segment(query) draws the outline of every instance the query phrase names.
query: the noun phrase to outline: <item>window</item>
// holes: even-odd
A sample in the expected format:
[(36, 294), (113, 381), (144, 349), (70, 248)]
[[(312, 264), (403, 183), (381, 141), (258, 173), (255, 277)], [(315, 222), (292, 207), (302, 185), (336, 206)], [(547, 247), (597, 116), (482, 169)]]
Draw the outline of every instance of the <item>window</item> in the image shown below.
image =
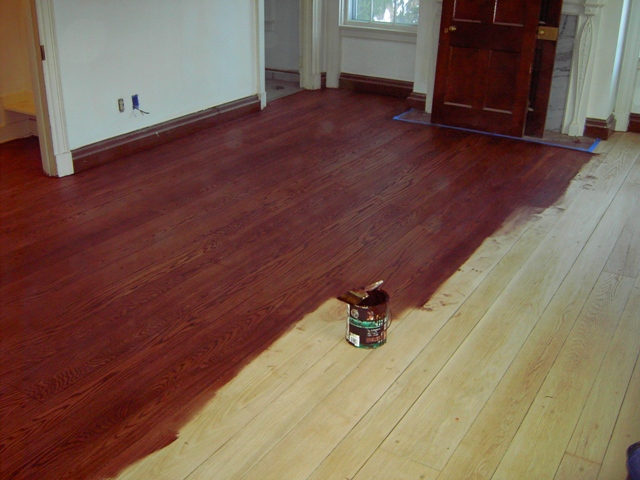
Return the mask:
[(345, 24), (359, 26), (392, 27), (404, 27), (418, 25), (418, 20), (419, 0), (344, 0), (345, 4)]

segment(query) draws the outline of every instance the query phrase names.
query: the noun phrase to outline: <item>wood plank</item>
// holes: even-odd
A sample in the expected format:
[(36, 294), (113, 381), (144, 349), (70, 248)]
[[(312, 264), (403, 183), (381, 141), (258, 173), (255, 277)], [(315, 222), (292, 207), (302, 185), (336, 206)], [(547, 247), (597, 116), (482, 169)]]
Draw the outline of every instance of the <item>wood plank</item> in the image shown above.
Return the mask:
[(558, 468), (565, 450), (592, 388), (633, 286), (632, 279), (604, 273), (601, 277), (552, 367), (513, 440), (492, 478), (519, 478), (529, 475), (539, 478), (552, 478)]
[[(364, 453), (360, 452), (362, 445), (367, 443), (373, 437), (370, 433), (372, 429), (370, 429), (368, 434), (360, 436), (357, 439), (353, 438), (350, 439), (351, 447), (348, 448), (349, 452), (345, 457), (358, 458), (362, 458)], [(295, 439), (287, 443), (287, 448), (282, 447), (282, 453), (288, 450), (292, 450), (297, 451), (300, 444), (303, 443), (301, 449), (305, 450), (305, 444), (308, 451), (311, 447), (302, 441), (299, 434)], [(316, 472), (317, 478), (329, 477), (343, 475), (349, 475), (349, 473), (343, 471), (339, 472), (333, 471), (328, 471), (324, 465), (332, 461), (326, 461), (320, 469), (320, 473)], [(360, 424), (369, 425), (373, 424), (377, 425), (381, 423), (383, 417), (379, 412), (374, 415), (367, 415), (368, 421), (359, 423)], [(442, 297), (442, 300), (434, 299), (433, 303), (434, 307), (441, 305), (451, 304), (452, 300), (454, 303), (460, 296), (453, 297), (448, 295), (449, 298)], [(277, 471), (277, 468), (267, 468), (262, 463), (256, 466), (256, 471)], [(323, 432), (331, 432), (330, 423), (325, 420), (322, 426)], [(377, 437), (379, 443), (384, 438), (384, 434)], [(396, 408), (399, 404), (399, 403), (396, 398), (393, 403)], [(354, 449), (358, 449), (359, 455), (354, 455)], [(304, 458), (307, 459), (310, 455), (307, 453)], [(308, 418), (303, 421), (308, 424)], [(364, 395), (365, 399), (371, 395)], [(309, 442), (313, 441), (311, 435), (309, 441)], [(321, 427), (318, 424), (316, 431)], [(331, 455), (335, 455), (335, 450)], [(309, 427), (311, 431), (314, 428)], [(320, 448), (319, 446), (315, 446), (315, 448)], [(555, 208), (553, 212), (557, 212)], [(325, 433), (326, 436), (329, 433)], [(275, 455), (279, 455), (276, 452)]]
[[(56, 405), (62, 404), (67, 406), (66, 412), (77, 414), (71, 416), (70, 421), (61, 423), (67, 429), (66, 434), (62, 428), (55, 429), (55, 435), (66, 437), (71, 442), (81, 433), (84, 439), (100, 434), (97, 427), (86, 427), (94, 423), (82, 420), (82, 416), (89, 414), (91, 408), (95, 409), (100, 405), (106, 406), (106, 411), (95, 418), (95, 425), (105, 424), (105, 417), (121, 418), (122, 412), (136, 423), (142, 418), (151, 421), (151, 416), (139, 416), (135, 414), (136, 409), (145, 402), (152, 400), (150, 396), (141, 395), (137, 392), (144, 388), (140, 380), (134, 383), (126, 378), (133, 370), (137, 371), (139, 380), (141, 377), (139, 367), (135, 367), (136, 363), (149, 369), (160, 368), (160, 373), (146, 378), (148, 388), (173, 391), (179, 383), (179, 377), (190, 371), (199, 372), (210, 375), (214, 373), (218, 376), (230, 368), (239, 368), (242, 364), (242, 358), (246, 358), (246, 352), (237, 357), (234, 362), (225, 361), (219, 364), (219, 368), (213, 368), (209, 362), (215, 358), (218, 343), (210, 341), (212, 337), (207, 338), (211, 332), (213, 325), (209, 326), (209, 332), (200, 330), (213, 318), (219, 318), (219, 312), (212, 312), (216, 301), (210, 301), (208, 305), (202, 300), (212, 294), (210, 286), (215, 285), (219, 286), (226, 284), (237, 292), (243, 291), (242, 297), (251, 298), (251, 289), (245, 287), (250, 285), (256, 287), (247, 282), (245, 273), (248, 267), (243, 265), (240, 269), (236, 269), (238, 277), (228, 282), (220, 281), (220, 274), (224, 271), (215, 266), (208, 265), (199, 265), (204, 268), (200, 271), (192, 269), (188, 276), (189, 268), (181, 272), (184, 276), (168, 280), (159, 276), (153, 276), (152, 280), (158, 283), (149, 286), (149, 290), (142, 297), (132, 298), (120, 304), (118, 309), (113, 311), (114, 317), (97, 316), (105, 322), (103, 327), (109, 325), (109, 333), (113, 334), (114, 327), (130, 327), (135, 325), (139, 327), (134, 335), (130, 333), (124, 337), (101, 335), (99, 329), (95, 329), (91, 332), (100, 343), (96, 349), (86, 348), (81, 352), (74, 352), (85, 356), (86, 360), (79, 369), (76, 365), (65, 365), (59, 367), (57, 362), (41, 362), (42, 365), (50, 365), (46, 368), (59, 368), (59, 376), (56, 371), (52, 382), (46, 376), (48, 372), (44, 372), (43, 385), (51, 384), (65, 387), (56, 391), (59, 395), (55, 398), (51, 395), (49, 407), (45, 412), (56, 412), (65, 411), (56, 409)], [(293, 298), (289, 295), (299, 296), (298, 305), (306, 304), (303, 310), (312, 307), (305, 296), (300, 297), (300, 291), (304, 291), (304, 281), (300, 280), (300, 272), (304, 269), (307, 276), (310, 270), (308, 263), (298, 266), (298, 275), (292, 275), (296, 280), (296, 285), (289, 289), (287, 293), (277, 295), (281, 300), (274, 300), (272, 294), (283, 288), (272, 280), (279, 278), (284, 279), (289, 278), (283, 273), (262, 280), (269, 283), (270, 294), (263, 288), (261, 292), (265, 299), (271, 295), (271, 307), (260, 307), (240, 318), (248, 319), (241, 324), (247, 326), (249, 322), (261, 317), (274, 321), (272, 313), (280, 308), (289, 304), (285, 297)], [(17, 430), (33, 436), (34, 440), (30, 455), (51, 455), (46, 461), (61, 461), (59, 456), (55, 460), (50, 452), (38, 447), (37, 442), (46, 442), (41, 430), (36, 438), (35, 433), (41, 424), (34, 422), (29, 429)], [(209, 381), (189, 381), (194, 389), (193, 393), (202, 395), (203, 388), (214, 388), (215, 382)], [(280, 318), (290, 320), (274, 322), (280, 328), (286, 328), (288, 323), (298, 318), (298, 313), (288, 313), (280, 312)], [(120, 390), (109, 388), (108, 382), (104, 382), (104, 375), (110, 369), (122, 375), (116, 380), (112, 377), (106, 377), (118, 384)], [(161, 303), (151, 307), (144, 311), (133, 312), (132, 306), (137, 308), (141, 301), (154, 300)], [(159, 345), (169, 346), (173, 356), (161, 355), (156, 357), (153, 351), (157, 348), (163, 348)], [(46, 349), (47, 354), (57, 355), (66, 354), (69, 349), (50, 346)], [(75, 412), (68, 404), (68, 393), (71, 388), (78, 394), (73, 397), (76, 401), (78, 406)], [(183, 286), (172, 300), (166, 293), (166, 283), (173, 288), (178, 285)], [(228, 328), (237, 328), (238, 324), (236, 320), (241, 312), (236, 311), (230, 312), (231, 316)], [(264, 332), (269, 335), (277, 335), (278, 330), (271, 327), (269, 323), (263, 322)], [(116, 436), (123, 445), (119, 448), (130, 448), (123, 443), (125, 433), (134, 431), (126, 426), (123, 434), (117, 433)], [(292, 252), (291, 257), (298, 256), (300, 261), (305, 259), (300, 253), (303, 249), (304, 245), (300, 245)], [(86, 317), (77, 311), (70, 310), (77, 315), (70, 315), (72, 319), (76, 319), (76, 324), (82, 324), (81, 320)], [(117, 410), (109, 405), (118, 405), (117, 401), (109, 401), (114, 398), (121, 398), (126, 406)], [(188, 324), (177, 328), (177, 332), (171, 330), (173, 323), (179, 324), (180, 319), (184, 319)], [(323, 293), (313, 290), (324, 299), (329, 295), (326, 280)], [(237, 297), (228, 301), (228, 306), (245, 302)], [(223, 345), (230, 340), (236, 340), (233, 335), (226, 337), (222, 335), (223, 342), (219, 345)], [(162, 430), (163, 441), (170, 441), (172, 437)], [(406, 131), (405, 127), (393, 124), (393, 128), (399, 131)], [(29, 382), (24, 382), (25, 378), (20, 378), (21, 385), (30, 388)], [(138, 349), (132, 348), (133, 343), (139, 341), (144, 338), (143, 344), (138, 343)], [(34, 344), (33, 351), (41, 357), (38, 346)], [(186, 366), (183, 370), (175, 370), (175, 364)], [(89, 448), (89, 442), (85, 441), (81, 448)], [(204, 314), (204, 308), (213, 309), (209, 314)], [(71, 377), (72, 382), (57, 382)], [(189, 405), (180, 405), (182, 409), (189, 410)], [(34, 316), (37, 309), (37, 305), (27, 305), (34, 308)], [(181, 358), (175, 358), (178, 352), (185, 356)], [(282, 152), (282, 146), (278, 146), (276, 153)], [(277, 260), (273, 260), (272, 267), (277, 266)], [(137, 336), (140, 330), (144, 332), (144, 336)], [(149, 450), (141, 449), (138, 451), (144, 454)], [(195, 307), (199, 312), (188, 312)], [(332, 111), (337, 114), (337, 109), (331, 106)], [(79, 344), (90, 345), (90, 343), (79, 342), (75, 341)], [(127, 342), (123, 350), (121, 341)], [(143, 346), (151, 348), (145, 353)], [(48, 390), (38, 389), (49, 395)], [(122, 318), (122, 310), (128, 313)], [(67, 341), (74, 335), (66, 335)], [(166, 401), (169, 397), (165, 395), (162, 400)], [(189, 306), (185, 313), (185, 302)], [(158, 405), (155, 401), (151, 401), (151, 405)], [(157, 415), (161, 414), (163, 410), (157, 410)], [(144, 438), (155, 438), (151, 434)], [(420, 135), (422, 141), (425, 141), (424, 135)], [(385, 123), (384, 117), (378, 121)], [(140, 325), (140, 321), (144, 321), (146, 325)], [(45, 425), (53, 427), (53, 422)], [(96, 454), (100, 456), (100, 451), (96, 449)], [(94, 322), (91, 326), (95, 327), (98, 322)], [(77, 372), (81, 376), (72, 376)], [(82, 468), (78, 463), (74, 467)], [(291, 231), (284, 229), (285, 234)], [(227, 292), (232, 297), (231, 293), (227, 288)], [(378, 206), (384, 202), (378, 201)], [(329, 291), (335, 288), (329, 286)], [(196, 342), (202, 342), (199, 347)], [(196, 364), (202, 366), (193, 368)], [(319, 154), (318, 159), (324, 158)], [(318, 226), (314, 221), (313, 227)], [(78, 301), (72, 294), (73, 300)], [(165, 341), (171, 339), (170, 344)], [(154, 396), (158, 397), (157, 390)], [(223, 293), (220, 298), (225, 298)], [(187, 394), (188, 399), (192, 394)], [(158, 448), (156, 443), (153, 448)], [(185, 394), (183, 390), (183, 399)]]
[(434, 338), (358, 423), (353, 427), (313, 473), (310, 479), (317, 480), (336, 477), (340, 475), (352, 476), (356, 474), (366, 460), (384, 440), (388, 434), (429, 384), (459, 345), (474, 327), (518, 270), (520, 266), (543, 240), (544, 234), (534, 229), (528, 230), (518, 239), (519, 232), (506, 228), (503, 234), (487, 240), (479, 251), (461, 268), (459, 273), (450, 278), (424, 307), (429, 314), (429, 325), (446, 322)]
[[(484, 317), (483, 324), (469, 336), (392, 433), (387, 438), (383, 447), (396, 454), (408, 456), (433, 468), (442, 469), (474, 420), (530, 333), (585, 244), (637, 158), (634, 138), (621, 144), (607, 156), (607, 161), (598, 167), (599, 179), (594, 188), (598, 190), (598, 202), (586, 202), (592, 193), (581, 193), (539, 248)], [(561, 244), (555, 240), (560, 234), (562, 238)], [(438, 392), (449, 392), (445, 396)]]
[(150, 455), (121, 473), (117, 478), (124, 479), (155, 478), (168, 479), (186, 478), (196, 468), (233, 438), (271, 404), (283, 395), (297, 382), (335, 345), (343, 341), (342, 336), (344, 329), (344, 304), (334, 299), (322, 305), (317, 311), (306, 316), (290, 332), (279, 339), (246, 367), (230, 382), (222, 388), (210, 402), (181, 429), (179, 439), (163, 449)]
[[(522, 222), (515, 220), (504, 227), (505, 233), (484, 243), (478, 254), (478, 259), (473, 263), (463, 267), (467, 275), (461, 276), (455, 287), (449, 287), (450, 291), (456, 290), (458, 295), (465, 290), (472, 291), (482, 278), (491, 271), (495, 263), (506, 253), (510, 251), (511, 246), (526, 227)], [(157, 465), (152, 471), (136, 468), (132, 469), (130, 473), (124, 474), (122, 478), (137, 478), (141, 475), (153, 473), (154, 477), (161, 478), (179, 478), (184, 472), (180, 473), (175, 469), (170, 468), (172, 452), (181, 448), (187, 450), (202, 448), (208, 451), (212, 450), (212, 445), (216, 445), (215, 438), (224, 427), (227, 422), (222, 418), (208, 418), (204, 421), (200, 419), (196, 419), (188, 425), (194, 424), (215, 425), (215, 429), (207, 435), (200, 439), (194, 439), (189, 435), (185, 436), (185, 431), (181, 432), (181, 438), (185, 437), (185, 443), (188, 443), (188, 447), (179, 447), (176, 443), (149, 459), (148, 464), (152, 466)], [(239, 382), (240, 377), (230, 383), (227, 387), (233, 387), (236, 392), (242, 391), (246, 386)], [(211, 409), (223, 399), (227, 398), (226, 386), (210, 405)], [(435, 306), (428, 310), (432, 311), (438, 308), (443, 309), (437, 295), (433, 300)], [(220, 464), (229, 463), (229, 458), (224, 461), (217, 459), (211, 464), (216, 465), (215, 469), (217, 473)], [(455, 308), (456, 304), (449, 297), (447, 311), (451, 311), (451, 308)], [(183, 465), (193, 465), (198, 463), (189, 457), (189, 461), (183, 461)], [(534, 239), (541, 239), (542, 235), (533, 232), (528, 236)], [(398, 322), (394, 321), (390, 334), (390, 339), (395, 335), (394, 330)], [(494, 274), (500, 278), (504, 278), (505, 274), (504, 269)], [(275, 417), (282, 418), (288, 415), (284, 412), (279, 412)], [(283, 368), (282, 370), (287, 377), (293, 376)], [(241, 374), (241, 378), (245, 371), (253, 367), (254, 362)], [(216, 410), (225, 411), (223, 407), (218, 406)], [(294, 364), (302, 363), (296, 357)], [(254, 393), (241, 395), (253, 397)], [(243, 412), (247, 407), (242, 402)], [(241, 423), (234, 419), (233, 424)], [(239, 448), (240, 452), (244, 452), (244, 448)], [(249, 430), (255, 432), (255, 427)], [(267, 418), (275, 415), (268, 414)], [(444, 299), (449, 295), (445, 293)], [(236, 463), (231, 464), (237, 468)], [(147, 465), (147, 460), (142, 463)], [(202, 475), (206, 475), (206, 466), (205, 471)], [(229, 395), (230, 400), (234, 397)], [(338, 328), (343, 328), (341, 324)], [(406, 321), (402, 320), (400, 324)]]
[(8, 384), (4, 382), (0, 386), (0, 416), (4, 418), (12, 416), (19, 416), (24, 415), (25, 410), (27, 410), (28, 406), (39, 403), (32, 398)]
[(472, 478), (491, 478), (520, 425), (556, 358), (595, 284), (612, 249), (616, 238), (622, 230), (631, 212), (629, 206), (640, 194), (637, 187), (625, 183), (600, 222), (565, 279), (521, 350), (442, 472), (441, 479)]
[[(238, 175), (255, 173), (256, 178), (270, 168), (268, 162), (246, 161), (252, 158), (260, 158), (260, 153), (267, 147), (274, 149), (282, 139), (289, 144), (295, 143), (295, 139), (308, 134), (313, 119), (323, 120), (331, 116), (331, 109), (318, 110), (319, 101), (317, 97), (302, 95), (301, 101), (290, 109), (288, 120), (286, 108), (263, 111), (259, 115), (174, 142), (170, 147), (155, 149), (152, 155), (135, 155), (124, 161), (109, 165), (110, 173), (130, 176), (127, 182), (114, 183), (96, 173), (60, 180), (61, 184), (58, 188), (65, 192), (69, 190), (74, 201), (84, 201), (89, 211), (91, 207), (105, 208), (112, 201), (128, 193), (142, 194), (148, 197), (156, 188), (165, 188), (165, 195), (152, 197), (154, 206), (177, 203), (182, 204), (198, 201), (201, 194), (223, 186)], [(68, 213), (68, 207), (44, 201), (40, 195), (31, 196), (17, 203), (15, 195), (7, 198), (2, 214), (5, 221), (5, 215), (19, 215), (30, 208), (35, 211), (40, 229), (27, 224), (24, 233), (45, 234), (50, 223), (59, 228), (55, 221), (60, 214)], [(351, 140), (363, 140), (363, 134), (358, 126), (372, 119), (373, 111), (365, 108), (355, 112), (347, 111), (342, 113), (353, 125), (349, 135), (356, 134)], [(326, 138), (339, 139), (339, 134), (328, 130), (324, 135), (312, 137), (292, 152), (296, 153), (319, 147)], [(185, 160), (193, 169), (202, 169), (199, 176), (184, 175)], [(339, 150), (334, 143), (322, 147), (323, 154)], [(239, 147), (243, 147), (243, 151), (249, 158), (239, 163), (237, 157)], [(86, 204), (93, 195), (104, 200), (97, 205)], [(179, 157), (184, 161), (176, 161), (174, 148), (180, 152)], [(335, 98), (335, 108), (340, 108), (342, 102)], [(278, 152), (285, 155), (286, 151), (280, 144)], [(299, 164), (292, 174), (303, 170)], [(44, 215), (38, 215), (40, 210), (49, 212)], [(210, 154), (211, 148), (215, 150), (215, 157)], [(244, 187), (251, 185), (245, 181)]]
[[(182, 250), (181, 256), (185, 261), (175, 258), (168, 260), (169, 265), (181, 265), (187, 260), (192, 260), (206, 253), (211, 247), (212, 240), (210, 237), (204, 241), (198, 244), (193, 248), (186, 251)], [(153, 268), (144, 270), (147, 277), (153, 278), (157, 276), (157, 272), (166, 273), (167, 268), (166, 263), (159, 263), (154, 254), (149, 260), (154, 263)], [(109, 267), (116, 271), (125, 267), (126, 270), (128, 264), (136, 265), (138, 269), (141, 267), (139, 258), (133, 257), (128, 260), (128, 263), (122, 263), (118, 262), (114, 265)], [(92, 298), (93, 304), (107, 305), (110, 297), (113, 298), (113, 293), (106, 289), (105, 298)], [(168, 254), (168, 250), (164, 250), (172, 247), (165, 244), (160, 245), (164, 248), (158, 252), (158, 257), (163, 257)], [(95, 288), (98, 286), (87, 285), (86, 282), (82, 286), (77, 288), (90, 289)], [(132, 284), (140, 283), (144, 284), (144, 279), (134, 278)], [(231, 240), (228, 247), (232, 247), (236, 244)], [(117, 278), (117, 275), (106, 275), (110, 278)], [(266, 217), (263, 221), (268, 224), (270, 219)], [(74, 317), (78, 318), (78, 313), (74, 311)], [(277, 221), (271, 220), (272, 224), (277, 225)], [(249, 217), (247, 228), (251, 226)], [(82, 297), (81, 292), (77, 292), (77, 296)], [(214, 244), (220, 242), (216, 238)], [(236, 233), (241, 236), (243, 231)], [(195, 234), (199, 234), (199, 230), (196, 230)], [(153, 245), (154, 249), (158, 245)], [(189, 227), (189, 225), (182, 225), (184, 226)], [(73, 288), (72, 284), (69, 288)], [(254, 230), (256, 225), (253, 225)]]
[[(428, 329), (418, 327), (424, 323), (424, 311), (414, 311), (393, 322), (388, 342), (384, 347), (374, 351), (361, 351), (356, 353), (357, 357), (344, 354), (350, 347), (343, 341), (319, 362), (319, 369), (310, 369), (305, 377), (305, 382), (293, 388), (267, 408), (244, 432), (226, 444), (192, 474), (192, 478), (210, 478), (213, 474), (225, 477), (234, 477), (244, 470), (252, 467), (246, 475), (256, 475), (262, 478), (278, 478), (285, 467), (289, 478), (298, 478), (309, 465), (308, 459), (322, 454), (324, 445), (332, 445), (331, 426), (333, 420), (344, 427), (345, 421), (352, 425), (368, 403), (367, 397), (377, 398), (402, 371), (438, 328), (438, 323), (432, 323)], [(314, 431), (311, 435), (301, 434), (305, 440), (309, 439), (313, 445), (302, 442), (298, 433), (301, 419)], [(327, 374), (325, 362), (329, 362), (333, 372), (336, 368), (343, 373), (337, 384), (333, 385), (332, 377)], [(357, 388), (358, 382), (366, 383), (372, 391)], [(294, 406), (300, 404), (313, 409), (300, 411)], [(326, 397), (317, 393), (316, 387), (331, 394)], [(318, 428), (324, 432), (322, 436), (317, 436)], [(304, 452), (305, 462), (300, 461)], [(393, 337), (401, 341), (392, 342)], [(307, 382), (313, 385), (313, 389), (308, 386)], [(257, 436), (257, 431), (265, 433)], [(270, 465), (273, 460), (278, 465)]]
[(639, 159), (634, 166), (628, 177), (627, 181), (629, 182), (636, 183), (640, 183), (640, 159)]
[(558, 470), (553, 478), (559, 480), (570, 480), (579, 478), (581, 480), (596, 479), (600, 468), (600, 464), (591, 462), (585, 459), (566, 453), (563, 457), (562, 461)]
[[(148, 260), (141, 264), (135, 249), (125, 258), (106, 266), (99, 278), (96, 278), (96, 286), (86, 283), (79, 285), (73, 282), (73, 269), (70, 269), (68, 280), (69, 284), (62, 284), (83, 301), (82, 291), (97, 289), (104, 291), (101, 297), (87, 297), (90, 302), (89, 307), (102, 309), (112, 307), (111, 303), (118, 298), (118, 292), (102, 279), (106, 276), (127, 295), (135, 290), (136, 286), (142, 286), (164, 274), (170, 273), (179, 274), (181, 270), (193, 271), (194, 267), (200, 269), (212, 263), (211, 254), (228, 257), (223, 246), (231, 253), (237, 251), (236, 244), (257, 219), (253, 213), (240, 224), (244, 228), (238, 229), (239, 220), (235, 218), (236, 232), (229, 238), (230, 228), (222, 228), (223, 232), (212, 234), (199, 228), (193, 228), (190, 223), (178, 223), (183, 228), (189, 228), (194, 235), (202, 236), (195, 245), (190, 245), (186, 249), (183, 244), (170, 242), (170, 238), (182, 238), (178, 231), (168, 238), (163, 238), (163, 242), (154, 242), (145, 228), (141, 233), (140, 240), (150, 244), (147, 249)], [(63, 326), (66, 330), (71, 328), (73, 319), (82, 318), (82, 311), (74, 310)], [(135, 270), (135, 275), (129, 275), (124, 286), (116, 272), (124, 270)], [(264, 219), (258, 221), (273, 225), (275, 230), (280, 223), (263, 214)], [(14, 288), (19, 292), (24, 291), (24, 284), (18, 284)], [(172, 251), (180, 251), (178, 257), (170, 255)], [(116, 243), (112, 251), (118, 251), (120, 245)], [(255, 205), (248, 205), (246, 208), (255, 210)], [(281, 212), (286, 216), (291, 216), (289, 211)], [(98, 249), (95, 254), (102, 253), (103, 249)], [(203, 223), (202, 218), (198, 218), (198, 223)], [(65, 331), (60, 331), (60, 335), (66, 335)], [(296, 238), (289, 235), (291, 242)], [(234, 221), (231, 214), (228, 221)], [(268, 233), (263, 230), (262, 235)], [(279, 248), (285, 249), (286, 245)]]
[[(603, 480), (617, 478), (623, 478), (626, 474), (626, 448), (640, 439), (640, 355), (637, 360), (621, 406), (613, 432), (597, 478)], [(638, 320), (640, 309), (640, 278), (635, 283), (633, 292), (624, 315)]]
[[(598, 464), (601, 463), (617, 419), (617, 415), (619, 411), (637, 359), (640, 354), (640, 300), (638, 296), (638, 290), (634, 289), (624, 311), (593, 386), (567, 448), (567, 453), (571, 454)], [(615, 322), (615, 318), (610, 318), (611, 322)]]
[[(264, 457), (249, 469), (245, 475), (246, 479), (278, 479), (285, 470), (290, 479), (305, 479), (351, 429), (359, 422), (366, 412), (406, 368), (437, 330), (438, 324), (424, 328), (427, 317), (423, 311), (415, 311), (402, 318), (395, 328), (389, 335), (389, 340), (385, 346), (374, 351), (361, 362), (341, 382), (328, 392), (307, 416), (294, 419), (294, 427), (282, 438), (273, 444)], [(204, 471), (194, 478), (210, 478), (212, 472), (219, 471), (217, 467)], [(392, 339), (403, 339), (394, 343)], [(282, 410), (280, 415), (287, 415)]]
[[(245, 428), (216, 451), (189, 476), (195, 479), (207, 479), (217, 475), (223, 478), (232, 478), (241, 476), (254, 465), (284, 436), (321, 401), (327, 391), (333, 390), (349, 372), (370, 357), (371, 352), (350, 347), (345, 341), (341, 341), (308, 370), (300, 381), (283, 393), (250, 421)], [(294, 464), (287, 468), (290, 478), (294, 478), (293, 474)], [(289, 457), (287, 461), (296, 463), (296, 457)], [(268, 472), (263, 472), (264, 478), (268, 476)], [(282, 469), (276, 475), (282, 475)], [(345, 328), (341, 325), (340, 332)]]
[[(304, 174), (298, 181), (309, 181), (316, 176), (326, 175), (326, 169), (304, 169), (299, 156), (323, 145), (322, 141), (334, 137), (327, 135), (310, 140), (294, 150), (282, 151), (282, 147), (278, 146), (279, 161), (276, 166), (263, 162), (246, 162), (240, 165), (234, 155), (236, 149), (233, 143), (225, 142), (225, 135), (215, 135), (215, 130), (207, 134), (195, 135), (190, 144), (178, 141), (174, 145), (181, 149), (182, 155), (196, 156), (189, 163), (191, 168), (203, 168), (212, 163), (210, 156), (198, 152), (193, 145), (198, 145), (205, 153), (208, 148), (216, 148), (215, 169), (194, 177), (180, 175), (180, 162), (157, 162), (165, 167), (154, 166), (145, 175), (146, 181), (134, 176), (132, 182), (127, 185), (109, 185), (96, 189), (97, 181), (81, 182), (79, 196), (85, 200), (87, 195), (96, 196), (101, 200), (92, 208), (86, 208), (73, 225), (84, 227), (87, 221), (106, 221), (105, 212), (116, 213), (121, 217), (125, 214), (116, 208), (119, 202), (136, 205), (141, 202), (149, 209), (149, 204), (143, 202), (156, 189), (162, 189), (164, 195), (152, 197), (152, 211), (157, 212), (187, 215), (190, 211), (180, 212), (175, 208), (206, 202), (210, 197), (218, 198), (218, 209), (225, 209), (225, 204), (220, 205), (220, 199), (232, 196), (245, 202), (256, 199), (251, 193), (259, 195), (270, 187), (278, 189), (291, 189), (294, 185), (278, 183)], [(35, 217), (38, 228), (27, 222), (20, 222), (11, 230), (3, 229), (3, 233), (10, 233), (17, 230), (14, 249), (24, 244), (33, 236), (40, 237), (46, 235), (50, 242), (54, 233), (65, 232), (66, 223), (71, 220), (47, 213)], [(287, 144), (302, 136), (308, 136), (310, 128), (308, 124), (314, 114), (308, 112), (299, 117), (299, 123), (279, 122), (270, 130), (272, 135)], [(234, 134), (247, 143), (244, 153), (250, 156), (258, 156), (269, 140), (263, 129), (253, 129), (246, 121)], [(367, 153), (366, 145), (370, 143), (363, 138), (363, 133), (372, 127), (366, 123), (370, 116), (362, 113), (346, 112), (345, 120), (351, 122), (351, 140), (363, 148), (350, 153), (360, 156)], [(401, 133), (392, 130), (370, 144), (371, 149), (378, 148)], [(353, 156), (344, 156), (327, 165), (335, 170), (341, 165), (341, 161), (353, 160)], [(322, 147), (322, 154), (335, 153), (335, 147)], [(210, 213), (215, 204), (204, 210), (200, 207), (200, 214)], [(18, 217), (23, 212), (23, 208), (9, 211)], [(4, 226), (12, 225), (10, 217), (4, 217)], [(63, 208), (58, 205), (50, 209), (64, 212)], [(180, 223), (184, 226), (189, 227), (189, 222)], [(87, 235), (81, 229), (78, 234)], [(258, 130), (260, 134), (251, 131)]]
[(627, 276), (633, 278), (637, 278), (640, 274), (640, 198), (635, 207), (635, 211), (630, 217), (624, 230), (619, 238), (615, 248), (610, 257), (605, 268), (607, 272)]
[(395, 480), (437, 480), (439, 472), (416, 462), (392, 454), (383, 450), (377, 450), (375, 453), (352, 480), (387, 480), (392, 478)]

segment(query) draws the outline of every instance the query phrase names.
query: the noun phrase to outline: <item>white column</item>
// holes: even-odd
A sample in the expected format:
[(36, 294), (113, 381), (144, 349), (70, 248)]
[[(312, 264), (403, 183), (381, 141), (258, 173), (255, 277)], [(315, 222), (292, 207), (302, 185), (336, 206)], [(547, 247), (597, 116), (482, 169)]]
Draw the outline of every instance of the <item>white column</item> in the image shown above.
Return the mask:
[(563, 8), (563, 13), (578, 16), (577, 29), (573, 52), (568, 95), (562, 132), (571, 136), (579, 136), (583, 134), (585, 124), (594, 69), (595, 46), (598, 39), (600, 16), (600, 12), (603, 5), (574, 3), (564, 3)]
[(629, 118), (631, 111), (638, 73), (638, 58), (640, 54), (640, 2), (636, 0), (631, 2), (629, 16), (627, 26), (627, 31), (620, 76), (620, 81), (615, 110), (616, 126), (616, 131), (627, 131), (629, 123)]
[(340, 27), (340, 2), (337, 0), (325, 1), (326, 25), (325, 29), (326, 61), (326, 84), (327, 88), (339, 88), (339, 79), (341, 71), (341, 63), (342, 57)]
[(301, 49), (302, 55), (301, 78), (301, 88), (313, 90), (321, 88), (321, 68), (320, 64), (321, 44), (322, 20), (322, 4), (321, 0), (301, 0)]

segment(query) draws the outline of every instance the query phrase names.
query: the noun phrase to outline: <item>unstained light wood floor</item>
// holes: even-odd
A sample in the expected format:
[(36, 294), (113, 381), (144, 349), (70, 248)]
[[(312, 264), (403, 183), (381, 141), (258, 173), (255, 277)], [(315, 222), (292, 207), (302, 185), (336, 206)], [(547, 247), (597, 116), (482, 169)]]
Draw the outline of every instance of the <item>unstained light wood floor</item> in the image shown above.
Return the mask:
[[(0, 145), (1, 286), (0, 473), (1, 478), (259, 479), (552, 479), (624, 479), (624, 450), (640, 436), (640, 135), (617, 134), (592, 155), (468, 133), (391, 121), (406, 108), (396, 99), (328, 91), (304, 92), (279, 100), (260, 113), (66, 179), (51, 179), (41, 176), (36, 141), (26, 140)], [(344, 342), (344, 306), (334, 298), (347, 288), (385, 278), (394, 316), (387, 345), (372, 351), (359, 350)]]

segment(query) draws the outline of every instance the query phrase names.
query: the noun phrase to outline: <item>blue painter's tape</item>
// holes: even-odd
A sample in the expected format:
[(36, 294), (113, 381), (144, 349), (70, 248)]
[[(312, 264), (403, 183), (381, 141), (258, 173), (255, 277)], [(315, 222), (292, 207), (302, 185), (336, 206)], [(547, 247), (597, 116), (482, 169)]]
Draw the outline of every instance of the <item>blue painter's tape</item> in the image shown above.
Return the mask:
[(465, 128), (438, 124), (426, 121), (416, 120), (404, 118), (404, 116), (416, 110), (412, 109), (404, 113), (396, 116), (392, 119), (409, 123), (434, 126), (481, 134), (510, 139), (551, 146), (568, 149), (591, 153), (593, 153), (600, 142), (600, 139), (596, 139), (588, 148), (584, 148), (562, 144), (550, 141), (546, 141), (542, 139), (537, 139), (530, 137), (516, 137), (495, 133), (487, 132)]

